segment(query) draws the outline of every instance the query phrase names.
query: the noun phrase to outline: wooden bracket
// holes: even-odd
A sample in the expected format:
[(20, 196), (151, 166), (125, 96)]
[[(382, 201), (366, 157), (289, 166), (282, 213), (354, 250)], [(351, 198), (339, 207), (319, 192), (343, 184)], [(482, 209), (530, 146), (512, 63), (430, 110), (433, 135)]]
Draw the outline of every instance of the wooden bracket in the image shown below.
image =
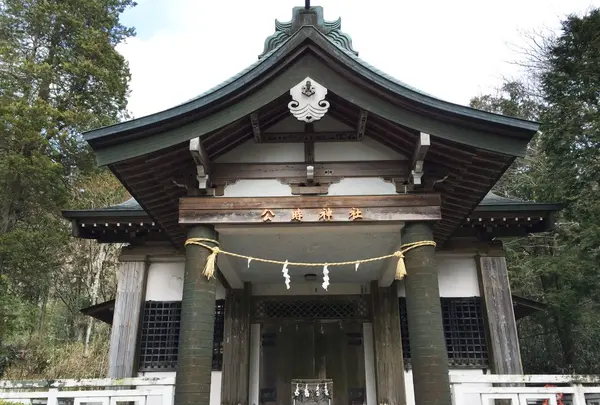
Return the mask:
[(252, 128), (255, 141), (258, 143), (262, 142), (262, 136), (259, 123), (258, 114), (253, 112), (250, 116), (251, 126)]
[(415, 151), (413, 155), (411, 167), (411, 173), (410, 177), (412, 185), (417, 186), (422, 185), (422, 177), (424, 173), (423, 169), (425, 156), (430, 146), (430, 135), (425, 133), (421, 132), (419, 138)]
[(367, 111), (361, 109), (360, 112), (358, 121), (357, 126), (357, 140), (359, 141), (363, 139), (365, 133), (368, 115)]
[(210, 162), (207, 154), (201, 142), (199, 137), (190, 140), (189, 147), (190, 152), (193, 158), (196, 165), (197, 171), (198, 188), (203, 190), (207, 190), (210, 186)]

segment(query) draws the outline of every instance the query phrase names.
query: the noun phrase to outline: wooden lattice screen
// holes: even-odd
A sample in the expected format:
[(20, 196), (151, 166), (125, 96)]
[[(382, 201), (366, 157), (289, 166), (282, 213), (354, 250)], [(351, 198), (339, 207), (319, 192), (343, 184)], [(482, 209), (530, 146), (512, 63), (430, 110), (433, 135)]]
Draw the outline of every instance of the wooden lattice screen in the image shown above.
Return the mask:
[[(469, 297), (467, 298), (441, 298), (443, 325), (450, 366), (460, 368), (485, 368), (489, 365), (482, 305), (480, 297)], [(400, 317), (404, 363), (406, 367), (410, 367), (411, 354), (410, 349), (406, 305), (406, 298), (400, 297)]]
[[(155, 301), (147, 301), (144, 307), (139, 354), (139, 371), (176, 371), (177, 362), (181, 313), (181, 301), (171, 301), (167, 302)], [(213, 339), (213, 347), (212, 370), (221, 370), (222, 365), (225, 300), (216, 300), (215, 305), (215, 323)]]

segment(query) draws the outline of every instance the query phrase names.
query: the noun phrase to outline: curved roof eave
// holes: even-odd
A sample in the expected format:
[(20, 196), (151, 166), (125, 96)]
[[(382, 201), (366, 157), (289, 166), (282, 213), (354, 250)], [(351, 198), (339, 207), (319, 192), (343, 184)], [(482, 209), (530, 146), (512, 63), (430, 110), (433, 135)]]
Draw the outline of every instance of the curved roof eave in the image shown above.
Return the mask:
[[(318, 46), (339, 59), (346, 59), (353, 63), (347, 65), (359, 74), (373, 81), (397, 95), (427, 107), (443, 112), (489, 123), (513, 128), (519, 131), (525, 131), (533, 135), (538, 129), (538, 124), (534, 122), (492, 113), (438, 99), (414, 88), (386, 74), (367, 63), (352, 53), (339, 47), (312, 26), (304, 26), (294, 34), (253, 64), (236, 75), (215, 87), (184, 103), (166, 110), (143, 117), (86, 132), (83, 137), (91, 143), (100, 138), (112, 137), (121, 133), (135, 131), (159, 123), (170, 120), (202, 108), (209, 104), (225, 99), (235, 91), (253, 81), (263, 72), (276, 65), (278, 61), (291, 52), (305, 40), (309, 38)], [(286, 50), (285, 45), (296, 41), (297, 45)]]
[[(115, 135), (122, 132), (133, 130), (171, 119), (193, 111), (203, 107), (209, 103), (225, 97), (234, 90), (238, 88), (233, 86), (224, 93), (223, 89), (231, 85), (239, 84), (237, 85), (246, 84), (250, 79), (251, 73), (260, 66), (266, 65), (267, 59), (279, 50), (283, 44), (293, 39), (289, 38), (278, 47), (269, 52), (265, 56), (230, 78), (195, 97), (183, 103), (167, 109), (138, 118), (95, 129), (83, 133), (84, 139), (89, 142), (99, 138)], [(275, 62), (278, 58), (271, 61)]]

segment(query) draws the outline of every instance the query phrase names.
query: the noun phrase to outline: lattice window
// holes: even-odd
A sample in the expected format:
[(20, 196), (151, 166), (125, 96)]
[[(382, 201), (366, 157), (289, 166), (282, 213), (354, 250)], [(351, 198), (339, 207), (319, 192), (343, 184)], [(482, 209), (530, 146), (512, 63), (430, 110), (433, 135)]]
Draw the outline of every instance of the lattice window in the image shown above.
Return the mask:
[(181, 302), (164, 302), (146, 301), (143, 316), (139, 363), (141, 370), (168, 370), (175, 369), (177, 362), (177, 358), (179, 335), (179, 328), (181, 313)]
[[(139, 356), (139, 371), (175, 371), (177, 364), (181, 314), (181, 301), (166, 302), (156, 301), (147, 301), (144, 308)], [(215, 304), (215, 322), (213, 346), (213, 358), (212, 362), (213, 370), (221, 370), (223, 348), (224, 316), (224, 300), (217, 300)]]
[(369, 306), (366, 297), (358, 296), (316, 297), (296, 298), (292, 299), (270, 298), (256, 298), (254, 301), (254, 315), (255, 319), (363, 319), (369, 319)]
[[(470, 297), (468, 298), (441, 298), (443, 325), (450, 366), (455, 367), (466, 367), (479, 368), (488, 366), (488, 352), (486, 342), (485, 330), (482, 305), (480, 297)], [(409, 341), (409, 336), (406, 307), (406, 298), (400, 297), (400, 319), (402, 338), (402, 346), (405, 365), (409, 366), (411, 355)]]

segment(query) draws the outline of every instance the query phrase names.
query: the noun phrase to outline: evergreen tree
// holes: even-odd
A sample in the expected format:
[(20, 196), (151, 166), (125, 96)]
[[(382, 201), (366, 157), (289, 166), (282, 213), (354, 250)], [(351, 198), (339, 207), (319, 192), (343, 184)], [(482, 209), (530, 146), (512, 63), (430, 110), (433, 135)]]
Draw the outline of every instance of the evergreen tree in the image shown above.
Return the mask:
[[(0, 305), (0, 321), (7, 331), (12, 328), (21, 336), (30, 336), (43, 327), (46, 310), (56, 276), (64, 264), (69, 244), (69, 226), (60, 218), (60, 210), (67, 207), (79, 178), (97, 172), (92, 155), (80, 136), (82, 131), (115, 123), (126, 115), (126, 101), (130, 76), (126, 59), (116, 51), (115, 46), (135, 33), (133, 29), (123, 26), (119, 20), (121, 12), (135, 4), (130, 0), (4, 0), (0, 5), (0, 279), (0, 295), (6, 303), (10, 297), (23, 305)], [(17, 319), (26, 319), (25, 312), (32, 318), (25, 331)], [(0, 338), (8, 339), (5, 332)]]
[(598, 373), (600, 361), (600, 335), (598, 290), (600, 284), (600, 204), (598, 200), (600, 174), (600, 11), (594, 10), (582, 17), (570, 16), (563, 21), (561, 34), (554, 38), (547, 38), (537, 43), (545, 45), (535, 52), (535, 69), (529, 73), (536, 79), (537, 88), (527, 92), (519, 91), (524, 85), (516, 83), (507, 83), (499, 94), (479, 97), (472, 101), (473, 106), (494, 112), (541, 120), (540, 132), (531, 145), (526, 158), (517, 160), (498, 185), (504, 194), (540, 202), (560, 202), (565, 204), (565, 208), (558, 217), (556, 229), (548, 234), (532, 235), (527, 239), (506, 240), (513, 290), (543, 301), (548, 305), (546, 314), (523, 320), (519, 326), (522, 352), (527, 373)]

